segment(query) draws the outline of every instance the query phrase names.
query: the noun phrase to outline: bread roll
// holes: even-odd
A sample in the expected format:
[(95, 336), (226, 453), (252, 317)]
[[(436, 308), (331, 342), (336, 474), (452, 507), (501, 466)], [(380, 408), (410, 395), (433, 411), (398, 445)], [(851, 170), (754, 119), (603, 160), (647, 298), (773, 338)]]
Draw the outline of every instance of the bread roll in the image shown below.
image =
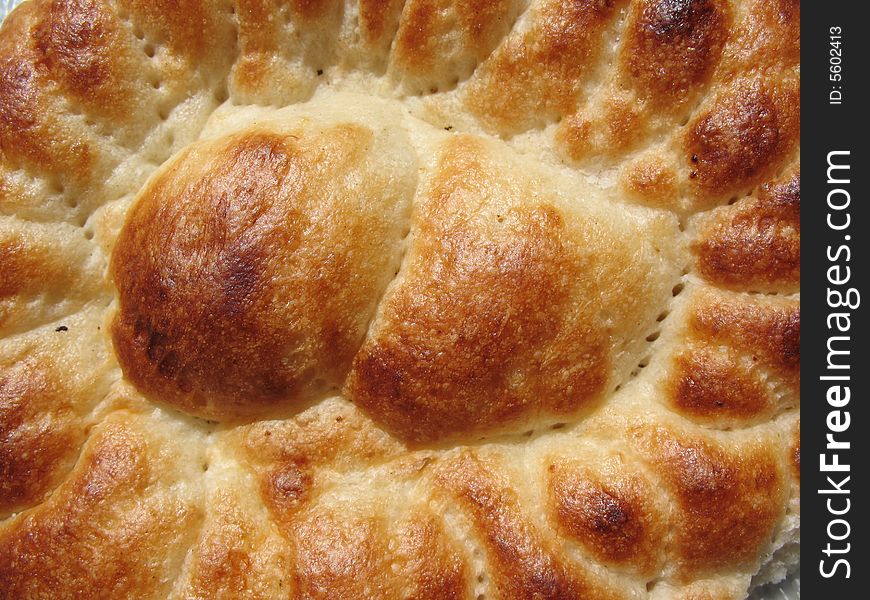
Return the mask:
[(0, 598), (217, 598), (742, 600), (752, 587), (782, 577), (799, 559), (800, 295), (799, 2), (788, 0), (27, 0), (0, 29)]

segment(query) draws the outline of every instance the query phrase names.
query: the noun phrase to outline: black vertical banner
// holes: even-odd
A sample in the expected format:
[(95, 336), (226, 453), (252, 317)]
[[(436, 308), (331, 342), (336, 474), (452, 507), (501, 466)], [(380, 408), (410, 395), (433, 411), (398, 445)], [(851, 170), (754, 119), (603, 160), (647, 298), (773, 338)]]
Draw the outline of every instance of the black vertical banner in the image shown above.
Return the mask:
[(801, 42), (802, 84), (801, 118), (802, 248), (802, 498), (801, 583), (804, 598), (870, 598), (870, 564), (866, 547), (870, 542), (866, 516), (870, 475), (866, 467), (870, 453), (870, 416), (867, 409), (870, 375), (867, 316), (870, 305), (870, 289), (866, 287), (870, 217), (867, 209), (870, 174), (868, 127), (870, 100), (865, 82), (870, 61), (870, 29), (862, 13), (867, 4), (860, 2), (808, 2), (803, 5)]

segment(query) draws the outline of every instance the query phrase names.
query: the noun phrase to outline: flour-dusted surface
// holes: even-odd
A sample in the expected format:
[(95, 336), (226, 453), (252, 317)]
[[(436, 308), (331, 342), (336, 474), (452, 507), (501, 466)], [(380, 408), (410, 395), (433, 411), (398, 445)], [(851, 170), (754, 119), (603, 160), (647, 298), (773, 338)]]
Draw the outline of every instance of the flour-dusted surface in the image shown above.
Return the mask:
[[(799, 329), (799, 187), (793, 107), (795, 84), (788, 5), (699, 2), (675, 12), (661, 3), (557, 4), (504, 2), (469, 9), (462, 3), (393, 3), (337, 13), (311, 2), (279, 14), (252, 3), (191, 4), (187, 19), (177, 21), (136, 2), (116, 13), (87, 2), (23, 18), (35, 45), (6, 36), (5, 95), (0, 196), (4, 216), (0, 370), (5, 441), (0, 556), (5, 592), (14, 595), (211, 596), (245, 591), (256, 596), (517, 597), (597, 594), (606, 597), (743, 596), (758, 565), (774, 579), (796, 559), (797, 375), (794, 348)], [(682, 65), (655, 51), (661, 42), (703, 49)], [(618, 64), (631, 83), (608, 76), (608, 45), (624, 30)], [(783, 35), (753, 37), (759, 23)], [(214, 47), (239, 51), (232, 65)]]

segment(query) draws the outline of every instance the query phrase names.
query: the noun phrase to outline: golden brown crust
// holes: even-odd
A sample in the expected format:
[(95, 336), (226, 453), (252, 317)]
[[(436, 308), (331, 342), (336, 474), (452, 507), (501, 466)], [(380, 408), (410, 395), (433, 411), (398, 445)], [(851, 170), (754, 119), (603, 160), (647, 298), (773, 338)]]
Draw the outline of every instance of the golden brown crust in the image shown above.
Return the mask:
[(20, 336), (13, 342), (6, 342), (0, 351), (0, 515), (4, 516), (40, 503), (54, 490), (71, 469), (92, 422), (89, 412), (107, 391), (108, 352), (102, 343), (96, 310), (63, 319), (63, 325), (53, 324)]
[(103, 291), (102, 272), (105, 266), (103, 259), (92, 245), (87, 243), (79, 229), (72, 227), (23, 223), (17, 220), (0, 218), (0, 335), (12, 335), (52, 321), (80, 309)]
[[(160, 18), (151, 12), (157, 3), (145, 2), (120, 7), (98, 0), (25, 2), (3, 25), (0, 40), (0, 181), (0, 208), (6, 213), (55, 221), (58, 215), (80, 227), (99, 206), (128, 192), (118, 189), (142, 183), (141, 167), (116, 169), (120, 163), (129, 165), (131, 154), (143, 154), (134, 160), (165, 160), (167, 151), (157, 148), (167, 140), (184, 139), (189, 125), (176, 123), (177, 135), (152, 136), (153, 130), (173, 119), (172, 111), (182, 103), (202, 104), (212, 93), (201, 88), (211, 85), (229, 68), (229, 57), (189, 56), (193, 38), (206, 36), (217, 44), (229, 41), (226, 15), (208, 19), (201, 1), (190, 2), (192, 10), (185, 19)], [(204, 21), (189, 20), (198, 13)], [(165, 15), (177, 14), (176, 10), (166, 10)]]
[(383, 45), (384, 40), (391, 41), (399, 20), (399, 15), (406, 0), (360, 0), (359, 7), (361, 32), (365, 40), (372, 45)]
[(756, 196), (745, 199), (730, 207), (714, 211), (699, 224), (697, 239), (693, 248), (696, 255), (700, 274), (711, 282), (727, 288), (749, 291), (760, 290), (776, 290), (790, 292), (798, 289), (800, 282), (800, 174), (799, 170), (775, 182), (764, 184)]
[(238, 597), (243, 594), (250, 598), (265, 599), (276, 597), (282, 590), (282, 586), (278, 585), (262, 588), (257, 580), (257, 565), (253, 564), (254, 558), (262, 543), (259, 537), (251, 534), (252, 525), (244, 520), (244, 513), (236, 512), (237, 520), (223, 525), (218, 533), (206, 539), (197, 550), (197, 561), (194, 567), (195, 574), (190, 586), (185, 592), (188, 598), (227, 598)]
[(113, 274), (120, 293), (120, 309), (113, 325), (115, 347), (126, 376), (148, 396), (209, 418), (229, 419), (257, 414), (282, 406), (299, 407), (315, 395), (340, 384), (361, 341), (376, 301), (397, 265), (402, 231), (401, 221), (382, 221), (383, 210), (401, 219), (409, 182), (389, 179), (366, 154), (376, 148), (371, 131), (356, 125), (339, 125), (317, 133), (253, 132), (192, 149), (154, 180), (130, 215), (113, 256)]
[[(249, 560), (245, 575), (228, 573), (231, 582), (250, 581), (261, 587), (267, 582), (297, 597), (321, 598), (338, 593), (344, 598), (403, 597), (426, 599), (470, 597), (467, 557), (447, 535), (440, 519), (425, 502), (396, 498), (363, 481), (364, 489), (352, 494), (353, 502), (348, 502), (344, 494), (335, 495), (335, 473), (362, 472), (368, 466), (389, 463), (389, 485), (418, 473), (429, 461), (424, 457), (403, 466), (405, 451), (369, 421), (356, 408), (337, 398), (326, 402), (323, 410), (311, 410), (291, 420), (263, 422), (227, 434), (225, 447), (242, 460), (241, 467), (255, 473), (256, 489), (252, 508), (241, 514), (229, 508), (209, 530), (216, 541), (226, 539), (236, 547), (252, 536), (266, 541), (262, 552), (244, 551), (238, 560)], [(225, 590), (214, 569), (199, 563), (196, 580), (202, 589)], [(258, 504), (268, 508), (268, 523), (252, 522), (250, 515), (259, 513)], [(237, 532), (246, 523), (251, 534), (242, 539)], [(282, 535), (283, 543), (269, 532), (274, 526)], [(286, 570), (276, 573), (274, 565), (286, 562)], [(232, 523), (220, 523), (229, 516)]]
[(515, 30), (481, 67), (469, 83), (463, 98), (467, 107), (482, 120), (487, 127), (503, 135), (516, 133), (547, 123), (570, 113), (576, 104), (584, 77), (588, 75), (600, 52), (605, 31), (625, 2), (618, 0), (576, 0), (560, 2), (554, 0), (537, 3), (529, 17), (530, 22), (524, 31)]
[(183, 481), (185, 473), (179, 470), (181, 449), (166, 438), (155, 439), (144, 431), (138, 419), (118, 413), (96, 431), (79, 460), (71, 478), (48, 502), (19, 519), (0, 525), (0, 579), (7, 597), (115, 597), (133, 595), (165, 595), (181, 566), (181, 562), (200, 518), (200, 508), (170, 485), (175, 481)]
[(741, 600), (755, 581), (796, 559), (799, 534), (800, 436), (799, 1), (790, 0), (28, 0), (0, 28), (0, 597), (275, 598), (617, 598)]
[(735, 25), (731, 32), (720, 72), (722, 78), (727, 80), (745, 71), (776, 72), (780, 70), (791, 70), (799, 66), (800, 56), (800, 0), (749, 0), (744, 4), (742, 17)]
[(701, 291), (693, 295), (688, 305), (687, 330), (683, 341), (674, 358), (664, 386), (672, 408), (698, 422), (718, 427), (729, 427), (761, 423), (798, 404), (800, 381), (800, 310), (797, 301), (781, 300), (759, 300), (744, 296)]
[[(83, 428), (67, 404), (65, 391), (54, 388), (59, 378), (56, 367), (49, 363), (39, 364), (36, 358), (26, 357), (20, 362), (4, 367), (0, 373), (0, 430), (3, 440), (0, 446), (0, 513), (7, 514), (42, 499), (69, 469), (84, 438)], [(40, 428), (31, 425), (47, 412), (53, 417), (50, 426)]]
[(432, 93), (455, 86), (459, 80), (467, 78), (479, 62), (485, 59), (510, 29), (523, 3), (517, 0), (409, 0), (405, 6), (393, 48), (391, 67), (393, 76), (403, 80), (404, 86), (414, 93)]
[(577, 598), (614, 599), (623, 597), (614, 588), (586, 573), (580, 565), (570, 563), (554, 549), (544, 536), (519, 509), (516, 495), (484, 460), (469, 453), (463, 453), (439, 469), (438, 485), (446, 490), (469, 516), (474, 530), (481, 538), (494, 588), (499, 597), (510, 599), (541, 598)]
[(118, 59), (125, 49), (119, 39), (121, 33), (117, 24), (108, 22), (111, 16), (100, 10), (98, 3), (86, 0), (64, 3), (53, 3), (48, 8), (46, 16), (34, 29), (33, 35), (38, 57), (37, 67), (44, 68), (49, 79), (58, 83), (64, 92), (91, 109), (114, 111), (114, 116), (128, 112), (130, 108), (129, 90), (113, 84), (122, 77), (118, 70), (122, 63)]
[(228, 441), (234, 447), (238, 448), (240, 456), (256, 474), (257, 485), (265, 505), (277, 523), (287, 524), (322, 490), (319, 486), (324, 471), (360, 469), (366, 464), (383, 462), (400, 457), (402, 448), (360, 414), (359, 410), (333, 401), (326, 408), (312, 414), (303, 413), (291, 421), (261, 422), (232, 433)]
[(693, 193), (702, 198), (722, 198), (732, 194), (740, 194), (775, 174), (792, 155), (797, 145), (800, 127), (799, 103), (800, 91), (798, 79), (773, 80), (760, 78), (736, 81), (726, 90), (717, 94), (708, 106), (688, 124), (682, 145)]
[(307, 98), (313, 91), (318, 75), (333, 59), (329, 51), (324, 51), (334, 40), (338, 32), (342, 3), (337, 0), (295, 0), (289, 3), (276, 0), (239, 0), (236, 14), (238, 19), (238, 42), (241, 53), (231, 76), (231, 95), (234, 100), (249, 103), (281, 105), (288, 101)]
[[(624, 157), (630, 150), (641, 149), (647, 139), (666, 139), (652, 145), (623, 169), (622, 185), (637, 201), (682, 211), (695, 211), (745, 195), (755, 186), (777, 177), (781, 170), (797, 156), (799, 141), (800, 67), (799, 3), (792, 0), (769, 2), (755, 0), (728, 6), (697, 2), (677, 3), (682, 10), (651, 10), (678, 6), (669, 2), (650, 3), (650, 13), (685, 17), (685, 36), (674, 34), (678, 41), (698, 36), (697, 51), (688, 55), (706, 58), (694, 65), (680, 64), (673, 72), (675, 90), (685, 83), (686, 103), (674, 98), (652, 111), (657, 95), (667, 98), (666, 90), (644, 92), (638, 81), (628, 85), (614, 76), (602, 95), (631, 87), (628, 112), (639, 115), (631, 139), (608, 133), (609, 119), (599, 98), (560, 125), (554, 140), (566, 157), (577, 162)], [(657, 172), (678, 177), (679, 193), (663, 197), (644, 183), (651, 178), (650, 164), (657, 164)], [(670, 77), (664, 68), (656, 78), (655, 65), (669, 63), (651, 60), (650, 81), (667, 87)], [(634, 54), (625, 45), (622, 56), (628, 64), (634, 55), (641, 61), (655, 54), (653, 43), (646, 43), (647, 52)], [(644, 15), (639, 5), (634, 14)], [(652, 35), (653, 28), (640, 37)]]
[(766, 385), (756, 377), (752, 369), (735, 363), (733, 356), (712, 351), (699, 350), (693, 353), (681, 355), (676, 362), (671, 393), (674, 407), (680, 412), (702, 421), (720, 420), (737, 421), (751, 421), (768, 414), (773, 409)]
[(548, 466), (551, 511), (560, 528), (565, 535), (578, 541), (598, 560), (605, 563), (632, 567), (644, 575), (654, 572), (662, 560), (660, 549), (664, 546), (666, 532), (662, 516), (662, 507), (654, 500), (656, 494), (652, 484), (642, 473), (626, 468), (623, 459), (618, 456), (602, 464), (590, 466), (563, 459)]
[(728, 344), (751, 355), (753, 362), (759, 361), (774, 372), (795, 382), (799, 381), (800, 371), (800, 306), (795, 300), (778, 300), (748, 299), (744, 297), (725, 295), (717, 296), (708, 292), (702, 292), (697, 301), (697, 309), (690, 324), (694, 334), (708, 344)]
[(231, 11), (223, 0), (118, 0), (118, 17), (126, 18), (132, 27), (134, 36), (142, 42), (140, 46), (144, 56), (158, 62), (160, 75), (174, 79), (186, 78), (189, 86), (192, 72), (200, 80), (195, 83), (207, 86), (226, 76), (230, 63), (235, 57), (224, 52), (213, 52), (215, 47), (226, 49), (234, 44), (235, 31)]
[[(581, 277), (568, 269), (578, 260), (565, 245), (564, 218), (552, 205), (518, 206), (520, 198), (504, 197), (511, 192), (490, 181), (486, 170), (462, 145), (454, 145), (454, 154), (448, 154), (441, 166), (443, 176), (433, 184), (430, 206), (421, 217), (423, 229), (413, 243), (413, 261), (400, 289), (389, 300), (391, 326), (384, 338), (365, 348), (356, 362), (349, 387), (351, 398), (377, 415), (406, 438), (417, 442), (433, 441), (453, 433), (488, 429), (540, 410), (558, 414), (577, 409), (584, 401), (597, 395), (604, 384), (608, 367), (592, 323), (565, 324), (562, 315), (570, 294), (569, 279)], [(465, 203), (498, 199), (508, 199), (500, 215), (485, 215), (492, 223), (473, 229), (463, 225), (474, 215), (473, 208), (462, 215)], [(522, 340), (554, 356), (524, 373), (528, 358), (515, 354)], [(527, 406), (532, 398), (553, 398), (545, 405)], [(479, 199), (472, 194), (478, 186), (486, 195)], [(560, 347), (553, 352), (546, 348), (552, 344)], [(563, 396), (551, 396), (561, 388)]]
[[(587, 162), (593, 159), (615, 159), (636, 148), (656, 132), (677, 124), (710, 86), (731, 26), (731, 7), (727, 2), (702, 0), (689, 1), (650, 0), (634, 2), (629, 6), (622, 37), (615, 57), (611, 58), (613, 69), (605, 75), (602, 90), (580, 105), (577, 111), (559, 124), (555, 136), (555, 144), (566, 157), (575, 162)], [(658, 198), (649, 182), (660, 180), (665, 171), (660, 166), (651, 171), (652, 161), (645, 161), (646, 167), (636, 171), (631, 178), (641, 195), (651, 196), (650, 204), (669, 206), (673, 198)]]
[[(61, 174), (79, 184), (88, 178), (97, 152), (87, 140), (70, 134), (68, 126), (63, 119), (53, 115), (56, 105), (49, 92), (50, 86), (39, 74), (35, 64), (37, 60), (24, 45), (21, 39), (7, 32), (25, 30), (28, 12), (18, 11), (18, 20), (4, 27), (0, 36), (0, 112), (0, 159), (15, 166), (32, 165), (44, 172)], [(29, 2), (28, 8), (39, 5)]]
[[(618, 309), (615, 300), (640, 283), (633, 273), (658, 268), (656, 256), (644, 256), (643, 237), (649, 234), (628, 222), (623, 230), (632, 241), (605, 241), (597, 213), (574, 212), (557, 197), (532, 201), (527, 182), (518, 183), (498, 154), (471, 137), (457, 137), (446, 144), (422, 199), (403, 276), (388, 297), (373, 333), (356, 358), (347, 388), (348, 396), (401, 438), (414, 443), (426, 443), (502, 429), (534, 426), (532, 418), (554, 419), (575, 415), (593, 406), (611, 379), (618, 351), (610, 354), (600, 342), (609, 336), (615, 349), (652, 324), (656, 308), (624, 300)], [(626, 255), (635, 255), (638, 260), (625, 262)], [(656, 297), (654, 288), (645, 297)]]
[(230, 484), (217, 489), (208, 500), (208, 509), (199, 542), (190, 550), (193, 558), (190, 568), (190, 576), (179, 597), (196, 599), (228, 599), (241, 597), (265, 600), (285, 596), (290, 589), (288, 573), (292, 564), (289, 546), (286, 540), (257, 518), (258, 506), (251, 498)]
[(726, 446), (714, 440), (687, 434), (664, 426), (647, 425), (631, 429), (631, 437), (641, 455), (648, 461), (676, 501), (676, 510), (673, 515), (673, 551), (680, 565), (680, 576), (685, 582), (700, 574), (736, 567), (757, 560), (757, 549), (769, 539), (784, 512), (788, 489), (775, 450), (761, 442), (733, 441)]
[(647, 99), (657, 108), (667, 111), (677, 110), (691, 102), (709, 81), (721, 55), (731, 24), (731, 9), (728, 3), (720, 0), (648, 0), (633, 3), (626, 29), (627, 34), (620, 53), (620, 66), (642, 99)]
[[(336, 597), (364, 600), (375, 596), (413, 598), (421, 600), (457, 600), (471, 596), (466, 592), (468, 576), (459, 555), (446, 545), (443, 533), (434, 519), (414, 519), (398, 526), (398, 531), (389, 532), (384, 521), (377, 519), (348, 519), (347, 514), (335, 515), (326, 513), (303, 519), (294, 532), (295, 551), (294, 580), (300, 598), (315, 599)], [(389, 539), (395, 539), (394, 549), (390, 548)]]
[(669, 164), (657, 157), (644, 157), (634, 162), (629, 164), (620, 183), (620, 187), (629, 197), (647, 205), (659, 207), (672, 207), (678, 198), (679, 190), (677, 181), (678, 175), (675, 169)]
[(690, 121), (680, 142), (684, 164), (689, 171), (690, 190), (702, 202), (712, 199), (719, 200), (744, 193), (756, 185), (772, 178), (791, 159), (799, 143), (800, 101), (799, 51), (800, 43), (800, 6), (796, 0), (779, 0), (772, 2), (753, 0), (744, 8), (742, 18), (736, 22), (715, 77), (720, 83), (712, 97)]

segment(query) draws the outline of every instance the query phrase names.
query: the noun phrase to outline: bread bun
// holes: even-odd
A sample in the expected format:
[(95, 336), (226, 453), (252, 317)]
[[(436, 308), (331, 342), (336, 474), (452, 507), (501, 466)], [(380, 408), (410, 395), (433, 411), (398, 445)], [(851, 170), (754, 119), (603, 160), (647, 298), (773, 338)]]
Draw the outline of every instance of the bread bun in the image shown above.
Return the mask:
[(742, 600), (753, 586), (780, 579), (799, 560), (800, 348), (799, 2), (759, 0), (27, 0), (6, 19), (0, 37), (0, 598), (377, 598)]

